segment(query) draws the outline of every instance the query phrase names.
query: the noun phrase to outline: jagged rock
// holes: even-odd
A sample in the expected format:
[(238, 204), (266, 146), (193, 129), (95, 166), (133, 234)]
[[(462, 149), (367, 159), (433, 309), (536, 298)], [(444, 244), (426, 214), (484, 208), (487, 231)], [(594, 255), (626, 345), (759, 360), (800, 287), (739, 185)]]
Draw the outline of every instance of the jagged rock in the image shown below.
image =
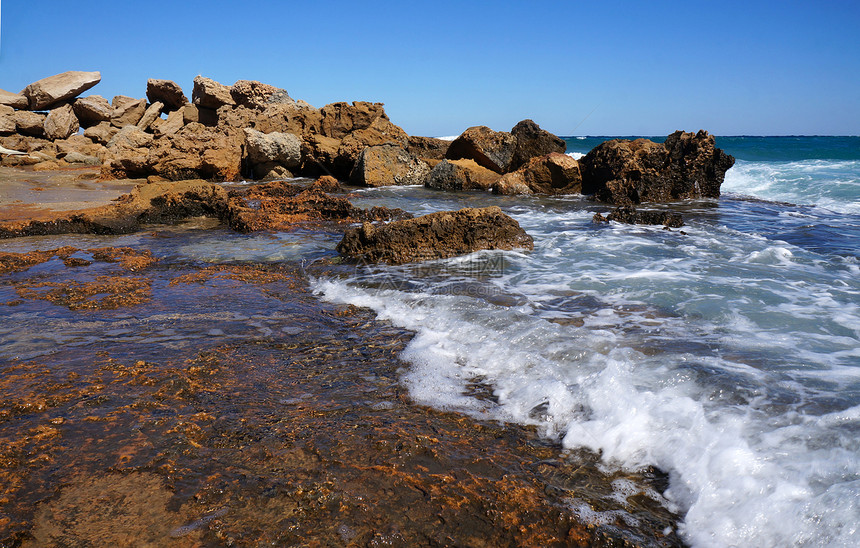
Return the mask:
[(451, 142), (441, 139), (429, 137), (413, 136), (409, 136), (406, 151), (419, 158), (440, 160), (444, 159)]
[(542, 129), (530, 119), (518, 122), (510, 132), (516, 139), (516, 146), (509, 169), (514, 170), (518, 169), (527, 163), (531, 158), (543, 156), (552, 153), (564, 153), (566, 149), (566, 144), (564, 140)]
[(171, 180), (179, 180), (194, 177), (222, 181), (234, 181), (239, 179), (242, 156), (242, 146), (244, 142), (244, 134), (238, 131), (222, 132), (198, 123), (192, 123), (184, 126), (173, 135), (158, 138), (150, 149), (147, 157), (148, 169), (145, 175), (160, 175)]
[(156, 102), (148, 107), (136, 125), (141, 129), (145, 130), (151, 126), (155, 120), (159, 118), (163, 108), (164, 108), (164, 104), (160, 102)]
[(289, 95), (286, 90), (267, 84), (256, 81), (243, 80), (239, 80), (230, 88), (231, 96), (237, 105), (241, 105), (258, 110), (263, 110), (270, 104), (286, 104), (295, 103)]
[(505, 175), (492, 187), (494, 193), (506, 195), (517, 194), (577, 194), (581, 192), (582, 181), (578, 161), (569, 156), (561, 153), (552, 153), (547, 155), (533, 158), (525, 165), (516, 171)]
[(192, 100), (195, 106), (216, 110), (223, 105), (234, 105), (235, 103), (230, 91), (230, 88), (211, 79), (198, 75), (194, 80), (194, 85), (192, 95)]
[(311, 135), (321, 133), (322, 117), (321, 111), (302, 101), (296, 101), (292, 103), (270, 104), (266, 106), (265, 110), (258, 114), (255, 123), (254, 128), (264, 132), (276, 132), (292, 133), (306, 138)]
[(162, 102), (167, 111), (174, 111), (183, 107), (189, 101), (178, 84), (170, 80), (158, 79), (148, 79), (146, 95), (150, 103)]
[(91, 139), (96, 142), (106, 145), (119, 131), (119, 129), (115, 127), (107, 120), (96, 125), (87, 128), (84, 132), (84, 136)]
[(95, 142), (84, 135), (74, 134), (65, 139), (57, 140), (53, 142), (57, 149), (57, 157), (71, 163), (80, 163), (77, 161), (68, 159), (69, 155), (76, 154), (86, 157), (102, 158), (106, 152), (106, 148), (102, 145)]
[(10, 116), (14, 119), (18, 133), (40, 137), (44, 136), (44, 123), (46, 115), (40, 113), (25, 111), (16, 111)]
[(0, 106), (8, 106), (17, 109), (25, 109), (29, 108), (29, 101), (26, 96), (0, 89)]
[(249, 160), (255, 164), (261, 164), (273, 162), (290, 169), (299, 167), (301, 163), (301, 140), (293, 134), (276, 132), (266, 134), (247, 127), (244, 132)]
[(51, 140), (64, 139), (77, 132), (79, 128), (79, 122), (73, 111), (72, 107), (69, 103), (58, 108), (51, 110), (45, 119), (44, 126), (45, 135)]
[(660, 202), (707, 197), (718, 197), (725, 173), (734, 163), (734, 158), (714, 146), (714, 137), (702, 129), (696, 134), (678, 131), (670, 135), (662, 145), (646, 139), (628, 140), (618, 139), (605, 142), (596, 147), (580, 160), (582, 175), (582, 193), (593, 195), (596, 200), (622, 205), (644, 202)]
[(12, 115), (13, 115), (15, 111), (12, 107), (4, 105), (0, 105), (0, 135), (11, 134), (16, 133), (17, 127), (15, 120)]
[(29, 84), (21, 93), (28, 98), (30, 110), (39, 110), (48, 108), (62, 101), (76, 97), (84, 91), (91, 88), (100, 82), (101, 76), (99, 72), (68, 71), (63, 73), (48, 77)]
[(684, 226), (682, 215), (680, 213), (667, 211), (649, 211), (643, 212), (637, 211), (633, 206), (620, 206), (605, 217), (599, 213), (595, 213), (591, 222), (598, 223), (613, 221), (629, 224), (663, 225), (667, 228), (678, 228)]
[(438, 163), (430, 172), (425, 181), (425, 187), (449, 191), (472, 190), (488, 190), (501, 178), (499, 174), (479, 165), (475, 161), (467, 159), (451, 160), (446, 159)]
[(156, 135), (173, 135), (185, 125), (184, 115), (182, 110), (174, 110), (168, 114), (168, 118), (156, 127), (153, 128)]
[(104, 121), (109, 121), (113, 112), (113, 108), (109, 102), (103, 97), (99, 95), (93, 95), (76, 99), (73, 105), (74, 112), (79, 121), (80, 125), (86, 128), (96, 125)]
[(351, 104), (344, 102), (329, 103), (320, 110), (322, 118), (321, 123), (321, 131), (324, 136), (341, 139), (353, 131), (368, 128), (379, 118), (389, 121), (384, 111), (384, 105), (380, 103), (373, 103), (356, 101)]
[(516, 248), (533, 249), (533, 240), (519, 225), (515, 220), (506, 215), (497, 207), (468, 208), (457, 211), (439, 212), (408, 220), (397, 221), (381, 226), (374, 226), (367, 221), (360, 227), (349, 229), (337, 247), (338, 252), (351, 258), (369, 262), (381, 262), (396, 264), (445, 258), (487, 249), (511, 250)]
[(142, 118), (147, 108), (145, 99), (141, 99), (132, 101), (127, 101), (123, 99), (118, 101), (116, 97), (114, 100), (117, 105), (114, 109), (111, 115), (111, 124), (119, 128), (131, 125), (136, 125)]
[(423, 184), (430, 171), (430, 165), (395, 145), (379, 145), (365, 148), (360, 154), (350, 175), (351, 184), (375, 187), (393, 185), (410, 185)]
[(475, 126), (468, 129), (450, 144), (445, 157), (450, 160), (469, 159), (486, 168), (501, 174), (509, 171), (516, 147), (516, 139), (512, 134), (505, 132), (496, 132), (485, 126)]

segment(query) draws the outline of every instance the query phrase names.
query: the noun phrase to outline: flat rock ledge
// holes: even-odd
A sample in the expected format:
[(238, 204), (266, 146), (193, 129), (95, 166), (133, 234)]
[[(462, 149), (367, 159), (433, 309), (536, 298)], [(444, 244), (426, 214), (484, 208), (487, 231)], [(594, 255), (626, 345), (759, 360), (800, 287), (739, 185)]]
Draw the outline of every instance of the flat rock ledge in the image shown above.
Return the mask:
[(482, 208), (465, 208), (458, 211), (437, 212), (412, 219), (396, 221), (382, 226), (375, 226), (368, 222), (348, 230), (337, 247), (338, 252), (350, 258), (365, 262), (399, 264), (447, 258), (482, 250), (492, 250), (533, 249), (533, 239), (519, 225), (516, 220), (503, 213), (498, 206)]

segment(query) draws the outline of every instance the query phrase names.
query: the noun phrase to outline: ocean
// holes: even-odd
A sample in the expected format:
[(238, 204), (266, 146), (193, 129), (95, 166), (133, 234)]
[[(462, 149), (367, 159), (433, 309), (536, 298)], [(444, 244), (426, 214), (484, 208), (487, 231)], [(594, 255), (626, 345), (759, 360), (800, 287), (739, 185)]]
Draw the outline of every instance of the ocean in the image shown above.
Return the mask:
[[(681, 211), (686, 224), (682, 229), (615, 224), (592, 225), (592, 214), (612, 209), (580, 197), (498, 197), (483, 193), (442, 193), (415, 186), (360, 190), (354, 204), (401, 207), (415, 214), (473, 206), (499, 205), (535, 238), (534, 252), (484, 252), (437, 262), (402, 266), (359, 266), (347, 276), (312, 278), (312, 289), (323, 300), (371, 308), (379, 318), (416, 333), (401, 356), (408, 365), (400, 379), (417, 403), (482, 419), (533, 426), (560, 451), (593, 450), (607, 470), (637, 470), (652, 466), (668, 474), (668, 486), (660, 492), (622, 480), (614, 484), (618, 502), (643, 492), (683, 517), (677, 531), (691, 546), (856, 546), (860, 541), (860, 149), (859, 137), (717, 137), (717, 146), (736, 157), (718, 199), (640, 207)], [(636, 518), (600, 511), (572, 497), (568, 504), (582, 519), (597, 524)], [(578, 158), (607, 137), (567, 138), (568, 152)]]

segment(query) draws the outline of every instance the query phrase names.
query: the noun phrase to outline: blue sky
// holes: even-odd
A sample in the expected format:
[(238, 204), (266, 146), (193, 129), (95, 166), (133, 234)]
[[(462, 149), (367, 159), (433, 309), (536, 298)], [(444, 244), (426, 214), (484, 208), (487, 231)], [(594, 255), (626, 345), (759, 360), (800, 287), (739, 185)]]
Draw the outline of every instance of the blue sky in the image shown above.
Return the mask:
[(673, 131), (706, 129), (717, 135), (860, 134), (860, 5), (859, 1), (781, 2), (738, 1), (704, 2), (685, 1), (447, 2), (204, 2), (32, 1), (7, 0), (0, 5), (0, 88), (16, 92), (32, 81), (66, 70), (100, 70), (103, 81), (91, 91), (109, 98), (117, 94), (144, 97), (147, 78), (165, 78), (178, 82), (190, 97), (193, 78), (199, 73), (229, 85), (239, 79), (255, 79), (285, 88), (292, 96), (319, 106), (336, 101), (366, 100), (384, 102), (390, 118), (412, 135), (450, 135), (476, 124), (506, 131), (525, 117), (560, 135), (665, 135)]

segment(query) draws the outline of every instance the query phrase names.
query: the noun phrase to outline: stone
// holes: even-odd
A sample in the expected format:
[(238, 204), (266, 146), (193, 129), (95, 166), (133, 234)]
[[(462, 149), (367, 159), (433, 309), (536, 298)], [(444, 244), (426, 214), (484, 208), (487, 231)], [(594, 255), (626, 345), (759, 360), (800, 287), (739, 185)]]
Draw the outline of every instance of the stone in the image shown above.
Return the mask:
[(531, 158), (543, 156), (552, 153), (565, 153), (567, 145), (565, 141), (553, 134), (542, 129), (530, 119), (526, 119), (515, 125), (511, 132), (516, 139), (515, 151), (510, 166), (510, 170), (515, 170), (526, 164)]
[(17, 109), (29, 109), (29, 101), (26, 96), (0, 89), (0, 106), (8, 106)]
[(95, 142), (90, 138), (84, 135), (74, 134), (67, 138), (54, 141), (57, 151), (57, 157), (72, 163), (70, 160), (66, 160), (66, 156), (75, 153), (85, 156), (101, 158), (106, 153), (106, 148), (102, 145)]
[(383, 103), (355, 102), (351, 104), (344, 102), (338, 102), (327, 105), (320, 109), (321, 117), (321, 131), (324, 136), (340, 139), (356, 130), (369, 128), (377, 119), (382, 118), (388, 122), (388, 118), (384, 111)]
[(73, 104), (73, 108), (81, 126), (87, 128), (105, 121), (109, 121), (113, 112), (113, 108), (109, 102), (103, 97), (99, 95), (91, 95), (89, 96), (76, 99)]
[(235, 102), (231, 94), (230, 88), (211, 79), (198, 75), (194, 80), (194, 85), (192, 95), (193, 104), (199, 107), (209, 108), (215, 110), (224, 105), (234, 105)]
[(667, 202), (679, 200), (718, 197), (725, 173), (734, 163), (734, 158), (715, 147), (714, 137), (702, 130), (695, 134), (678, 131), (668, 136), (665, 142), (661, 144), (645, 139), (628, 140), (618, 139), (607, 141), (597, 146), (579, 161), (582, 174), (582, 193), (590, 195), (596, 200), (620, 205), (637, 204), (643, 202)]
[(350, 175), (350, 184), (375, 187), (394, 185), (423, 185), (431, 170), (428, 164), (395, 145), (378, 145), (365, 148), (360, 154)]
[(406, 151), (419, 158), (440, 160), (444, 159), (451, 142), (441, 139), (429, 137), (413, 136), (409, 136)]
[(167, 111), (174, 111), (179, 109), (189, 103), (180, 86), (176, 83), (170, 80), (158, 79), (148, 79), (146, 95), (150, 103), (161, 102)]
[(667, 228), (679, 228), (685, 225), (681, 213), (666, 211), (637, 211), (633, 206), (620, 206), (605, 217), (599, 213), (595, 213), (592, 220), (595, 223), (600, 223), (612, 221), (629, 224), (662, 225)]
[(105, 145), (110, 141), (112, 137), (120, 131), (108, 121), (104, 121), (94, 126), (88, 127), (84, 132), (84, 136), (91, 139), (96, 142)]
[(137, 103), (140, 99), (122, 95), (118, 95), (113, 97), (111, 103), (112, 109), (116, 109), (124, 107), (130, 104)]
[(397, 264), (446, 258), (488, 249), (510, 250), (515, 249), (533, 249), (533, 240), (519, 225), (515, 220), (503, 213), (500, 208), (494, 206), (485, 208), (467, 208), (456, 211), (438, 212), (412, 219), (396, 221), (382, 226), (375, 226), (366, 221), (361, 227), (350, 228), (337, 246), (338, 252), (350, 258), (365, 262)]
[(99, 166), (102, 162), (98, 157), (94, 156), (86, 155), (76, 151), (72, 151), (64, 156), (62, 159), (66, 162), (72, 164), (81, 164), (93, 166)]
[(425, 182), (425, 187), (441, 190), (451, 191), (472, 190), (488, 190), (501, 178), (500, 174), (479, 165), (475, 161), (467, 159), (451, 160), (441, 160), (431, 171)]
[(141, 129), (145, 130), (151, 126), (155, 120), (159, 119), (161, 113), (164, 107), (164, 104), (160, 102), (155, 102), (148, 107), (141, 118), (136, 125)]
[(245, 106), (252, 109), (259, 110), (263, 110), (270, 104), (291, 104), (295, 102), (289, 95), (286, 90), (267, 84), (256, 81), (243, 80), (239, 80), (230, 88), (230, 92), (235, 104)]
[(275, 132), (267, 134), (247, 127), (244, 132), (248, 157), (253, 164), (275, 163), (290, 169), (299, 167), (301, 163), (301, 140), (293, 134)]
[(153, 128), (156, 135), (172, 135), (179, 131), (185, 124), (184, 115), (183, 110), (176, 110), (169, 113), (166, 120), (164, 122)]
[(67, 104), (49, 111), (44, 123), (45, 136), (52, 140), (67, 138), (79, 130), (79, 123), (70, 104)]
[(111, 115), (111, 124), (119, 128), (137, 125), (146, 111), (147, 107), (145, 99), (140, 99), (133, 102), (122, 102), (120, 106), (114, 109)]
[(99, 72), (68, 71), (63, 73), (48, 77), (29, 84), (21, 93), (28, 98), (30, 110), (39, 110), (48, 108), (62, 101), (76, 97), (84, 91), (91, 88), (100, 82), (101, 76)]
[(12, 107), (4, 105), (0, 105), (0, 135), (11, 134), (15, 133), (17, 129), (17, 125), (13, 116), (15, 111)]
[(40, 113), (25, 111), (16, 111), (11, 116), (15, 121), (18, 132), (23, 134), (40, 137), (44, 136), (44, 123), (46, 115)]
[(582, 185), (582, 179), (578, 161), (566, 154), (558, 153), (553, 153), (543, 156), (531, 158), (528, 163), (516, 171), (505, 175), (492, 187), (493, 193), (506, 195), (517, 194), (544, 194), (548, 195), (567, 194), (580, 194)]
[(475, 126), (468, 129), (450, 144), (445, 157), (450, 160), (469, 159), (486, 168), (501, 174), (509, 171), (516, 147), (516, 139), (512, 134), (505, 132), (497, 132), (485, 126)]

